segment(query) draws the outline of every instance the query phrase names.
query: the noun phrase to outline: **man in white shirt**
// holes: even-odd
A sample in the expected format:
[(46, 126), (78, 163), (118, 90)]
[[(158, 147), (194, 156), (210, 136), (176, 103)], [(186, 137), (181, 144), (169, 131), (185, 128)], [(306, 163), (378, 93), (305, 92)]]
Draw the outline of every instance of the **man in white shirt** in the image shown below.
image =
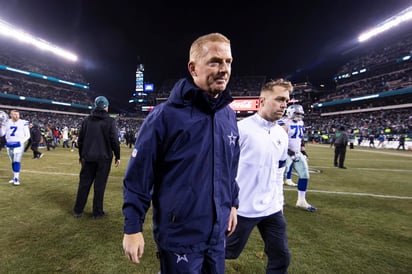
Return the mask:
[(290, 262), (290, 255), (286, 230), (286, 222), (283, 212), (284, 197), (283, 192), (283, 175), (287, 156), (288, 142), (288, 137), (286, 132), (277, 122), (283, 115), (290, 97), (293, 87), (291, 83), (282, 79), (267, 82), (263, 87), (260, 94), (260, 107), (257, 113), (238, 122), (239, 134), (240, 156), (237, 175), (236, 179), (240, 188), (239, 195), (238, 222), (237, 227), (233, 234), (227, 238), (226, 253), (226, 259), (234, 259), (238, 257), (246, 244), (250, 234), (256, 225), (265, 243), (265, 252), (268, 258), (266, 273), (286, 273)]
[(20, 185), (20, 181), (19, 178), (21, 166), (21, 161), (24, 151), (25, 146), (25, 142), (30, 138), (29, 122), (20, 118), (20, 114), (18, 110), (10, 110), (10, 118), (0, 125), (0, 136), (5, 136), (6, 140), (6, 146), (8, 155), (11, 163), (14, 176), (9, 182), (15, 185)]

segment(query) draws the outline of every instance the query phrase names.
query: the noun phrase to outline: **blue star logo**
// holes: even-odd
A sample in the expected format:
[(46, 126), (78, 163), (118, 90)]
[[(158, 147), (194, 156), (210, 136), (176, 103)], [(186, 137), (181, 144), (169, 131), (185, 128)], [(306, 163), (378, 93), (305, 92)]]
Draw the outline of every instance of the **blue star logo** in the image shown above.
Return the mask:
[(237, 138), (237, 136), (233, 135), (233, 133), (231, 130), (231, 134), (227, 136), (229, 139), (229, 145), (232, 145), (233, 144), (234, 146)]
[(179, 263), (180, 261), (184, 261), (188, 263), (188, 259), (186, 255), (187, 254), (182, 254), (182, 255), (175, 253), (176, 257), (177, 255), (177, 259), (176, 263)]

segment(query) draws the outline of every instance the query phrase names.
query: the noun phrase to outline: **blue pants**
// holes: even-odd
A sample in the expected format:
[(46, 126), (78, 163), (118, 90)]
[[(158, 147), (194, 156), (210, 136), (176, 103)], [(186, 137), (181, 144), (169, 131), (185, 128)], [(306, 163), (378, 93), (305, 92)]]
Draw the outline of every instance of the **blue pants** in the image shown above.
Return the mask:
[(286, 220), (282, 212), (281, 211), (268, 216), (256, 218), (247, 218), (238, 216), (238, 222), (235, 232), (227, 239), (226, 252), (226, 259), (237, 259), (244, 248), (251, 233), (254, 227), (257, 226), (264, 242), (264, 250), (268, 258), (266, 273), (287, 273), (287, 270), (290, 263), (290, 254), (288, 246), (288, 242), (286, 228)]
[(194, 252), (189, 253), (181, 254), (166, 250), (158, 249), (158, 256), (160, 260), (161, 272), (163, 274), (185, 274), (183, 273), (192, 274), (225, 274), (225, 255), (224, 242), (222, 239), (222, 243), (218, 246), (212, 246), (205, 250)]

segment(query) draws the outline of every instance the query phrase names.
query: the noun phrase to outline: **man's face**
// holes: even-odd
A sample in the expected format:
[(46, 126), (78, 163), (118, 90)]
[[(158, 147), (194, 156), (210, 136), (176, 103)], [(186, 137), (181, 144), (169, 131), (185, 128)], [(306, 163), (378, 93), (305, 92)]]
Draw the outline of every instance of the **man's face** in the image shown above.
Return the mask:
[(273, 86), (272, 92), (268, 92), (264, 93), (261, 99), (261, 105), (259, 113), (264, 118), (269, 121), (274, 121), (279, 120), (283, 116), (287, 106), (287, 102), (288, 102), (290, 98), (289, 93), (290, 92), (283, 87), (279, 86)]
[(298, 122), (298, 121), (302, 121), (304, 116), (303, 115), (302, 113), (297, 113), (295, 112), (294, 116), (293, 121)]
[(203, 56), (198, 60), (189, 63), (189, 68), (195, 84), (201, 89), (205, 91), (210, 97), (215, 97), (225, 90), (230, 78), (232, 59), (230, 44), (219, 42), (208, 42), (203, 47)]
[(11, 111), (10, 116), (11, 117), (13, 121), (15, 121), (19, 120), (20, 116), (19, 112), (15, 111)]

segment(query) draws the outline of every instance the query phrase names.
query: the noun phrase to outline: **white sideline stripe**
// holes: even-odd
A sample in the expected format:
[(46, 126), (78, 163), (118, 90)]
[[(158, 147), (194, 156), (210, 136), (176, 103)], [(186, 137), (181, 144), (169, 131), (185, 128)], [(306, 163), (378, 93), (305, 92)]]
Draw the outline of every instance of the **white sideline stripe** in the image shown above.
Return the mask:
[[(330, 194), (346, 195), (361, 196), (377, 197), (381, 198), (400, 199), (412, 199), (412, 197), (406, 196), (402, 196), (384, 195), (378, 194), (364, 193), (344, 192), (328, 191), (322, 190), (307, 190), (307, 192), (323, 193)], [(52, 172), (36, 171), (32, 170), (23, 170), (20, 172), (27, 173), (39, 174), (56, 175), (57, 175), (79, 176), (79, 174), (78, 173), (74, 173)], [(296, 191), (296, 188), (284, 188), (285, 191)], [(116, 176), (110, 176), (109, 174), (109, 177), (122, 179), (122, 177)], [(7, 169), (0, 169), (1, 170), (9, 170)]]
[[(385, 195), (377, 194), (365, 193), (345, 192), (332, 191), (318, 190), (307, 190), (307, 192), (323, 193), (332, 194), (345, 195), (362, 196), (377, 197), (381, 198), (400, 199), (408, 199), (406, 200), (412, 199), (412, 197), (408, 196), (401, 196)], [(292, 189), (288, 188), (284, 188), (285, 191), (296, 191), (296, 188)]]
[[(356, 151), (360, 152), (373, 153), (383, 154), (390, 155), (405, 157), (412, 157), (412, 154), (407, 152), (410, 150), (406, 150), (402, 152), (401, 151), (397, 152), (396, 150), (392, 149), (386, 149), (386, 151), (382, 150), (384, 149), (376, 148), (370, 148), (370, 149), (359, 147), (361, 148), (357, 147)], [(321, 148), (335, 149), (329, 146), (331, 145), (312, 145)], [(347, 151), (349, 150), (350, 152), (350, 149), (347, 149)]]
[[(412, 172), (412, 169), (391, 169), (373, 168), (365, 168), (351, 167), (347, 170), (360, 170), (377, 171), (382, 171), (399, 172)], [(309, 169), (309, 173), (311, 168), (314, 169), (321, 169), (319, 170), (326, 169), (337, 169), (339, 168), (328, 166), (310, 166)]]
[[(25, 173), (39, 174), (52, 175), (60, 175), (75, 176), (79, 176), (79, 173), (74, 173), (56, 172), (49, 172), (43, 171), (27, 170), (23, 170), (23, 168), (20, 172), (24, 174)], [(124, 177), (114, 176), (109, 175), (109, 177), (114, 178), (120, 178), (122, 179)], [(9, 171), (9, 169), (0, 169), (0, 170), (5, 171)]]

